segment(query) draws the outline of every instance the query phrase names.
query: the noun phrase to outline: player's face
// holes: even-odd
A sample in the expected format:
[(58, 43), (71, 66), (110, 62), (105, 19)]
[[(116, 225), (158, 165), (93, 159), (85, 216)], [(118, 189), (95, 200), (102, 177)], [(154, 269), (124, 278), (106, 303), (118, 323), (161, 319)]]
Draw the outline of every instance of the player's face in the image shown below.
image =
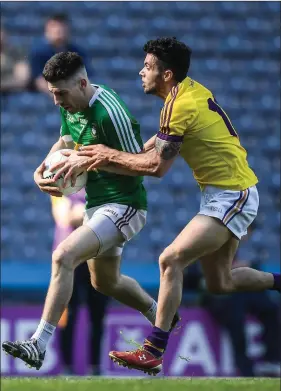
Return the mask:
[(71, 81), (65, 82), (67, 81), (61, 81), (54, 83), (48, 83), (48, 89), (53, 95), (55, 105), (62, 107), (69, 112), (73, 114), (77, 112), (82, 111), (86, 108), (87, 104), (85, 100), (85, 89), (83, 86), (83, 81), (81, 80), (74, 83)]
[(142, 79), (142, 86), (146, 94), (153, 94), (157, 95), (159, 90), (160, 90), (162, 85), (163, 81), (161, 74), (157, 66), (157, 58), (152, 54), (147, 54), (145, 59), (144, 62), (144, 66), (140, 72), (139, 73)]
[(45, 31), (45, 34), (48, 40), (55, 45), (60, 46), (64, 45), (67, 40), (68, 40), (69, 30), (67, 24), (63, 22), (52, 20), (51, 20), (47, 22), (47, 23)]

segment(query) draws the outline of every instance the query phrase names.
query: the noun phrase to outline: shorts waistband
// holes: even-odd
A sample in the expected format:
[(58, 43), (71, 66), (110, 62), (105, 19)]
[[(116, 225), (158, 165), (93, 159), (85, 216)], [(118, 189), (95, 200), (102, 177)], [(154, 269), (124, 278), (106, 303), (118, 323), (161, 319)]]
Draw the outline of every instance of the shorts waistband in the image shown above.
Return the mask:
[[(246, 189), (236, 190), (226, 189), (214, 186), (208, 185), (207, 186), (206, 185), (202, 191), (202, 193), (206, 193), (213, 194), (220, 192), (229, 191), (229, 192), (231, 191), (235, 192), (236, 191), (238, 192), (246, 190), (247, 188)], [(249, 189), (257, 188), (256, 187), (256, 185), (252, 185), (254, 186), (250, 186)]]

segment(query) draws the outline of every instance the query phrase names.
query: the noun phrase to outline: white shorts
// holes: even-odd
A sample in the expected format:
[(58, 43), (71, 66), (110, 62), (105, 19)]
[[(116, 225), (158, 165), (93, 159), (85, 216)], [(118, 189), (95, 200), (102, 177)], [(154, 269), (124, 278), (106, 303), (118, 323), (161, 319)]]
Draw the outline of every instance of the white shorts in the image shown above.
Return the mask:
[(256, 217), (259, 205), (259, 197), (256, 185), (242, 191), (238, 191), (226, 190), (211, 186), (206, 186), (202, 193), (199, 214), (205, 215), (218, 218), (238, 239), (247, 234), (247, 229)]
[(128, 241), (138, 234), (145, 224), (147, 211), (134, 209), (133, 207), (114, 203), (111, 203), (91, 208), (85, 211), (83, 225), (87, 225), (95, 233), (99, 240), (100, 246), (97, 256), (118, 256), (122, 254), (123, 248), (126, 241)]

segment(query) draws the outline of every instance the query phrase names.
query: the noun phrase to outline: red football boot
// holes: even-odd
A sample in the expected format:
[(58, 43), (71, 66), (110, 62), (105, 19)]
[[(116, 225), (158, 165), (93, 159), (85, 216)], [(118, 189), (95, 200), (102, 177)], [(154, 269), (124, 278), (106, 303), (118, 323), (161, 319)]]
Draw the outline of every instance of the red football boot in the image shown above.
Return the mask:
[(119, 365), (126, 367), (130, 369), (134, 369), (142, 371), (150, 375), (155, 375), (159, 373), (162, 369), (163, 357), (158, 358), (148, 351), (142, 348), (133, 351), (128, 351), (124, 352), (112, 351), (109, 353), (109, 357), (115, 362)]

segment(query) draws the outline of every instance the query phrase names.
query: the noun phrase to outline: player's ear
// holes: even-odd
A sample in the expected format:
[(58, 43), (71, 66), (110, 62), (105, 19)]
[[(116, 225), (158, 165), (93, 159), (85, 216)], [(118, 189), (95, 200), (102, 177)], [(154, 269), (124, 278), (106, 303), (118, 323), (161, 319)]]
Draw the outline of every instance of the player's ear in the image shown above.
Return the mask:
[(82, 89), (86, 88), (87, 84), (87, 80), (85, 79), (81, 79), (80, 81), (80, 85), (81, 89)]
[(165, 70), (164, 73), (163, 78), (164, 76), (164, 81), (167, 82), (171, 81), (173, 77), (173, 73), (172, 71), (168, 69), (169, 70)]

